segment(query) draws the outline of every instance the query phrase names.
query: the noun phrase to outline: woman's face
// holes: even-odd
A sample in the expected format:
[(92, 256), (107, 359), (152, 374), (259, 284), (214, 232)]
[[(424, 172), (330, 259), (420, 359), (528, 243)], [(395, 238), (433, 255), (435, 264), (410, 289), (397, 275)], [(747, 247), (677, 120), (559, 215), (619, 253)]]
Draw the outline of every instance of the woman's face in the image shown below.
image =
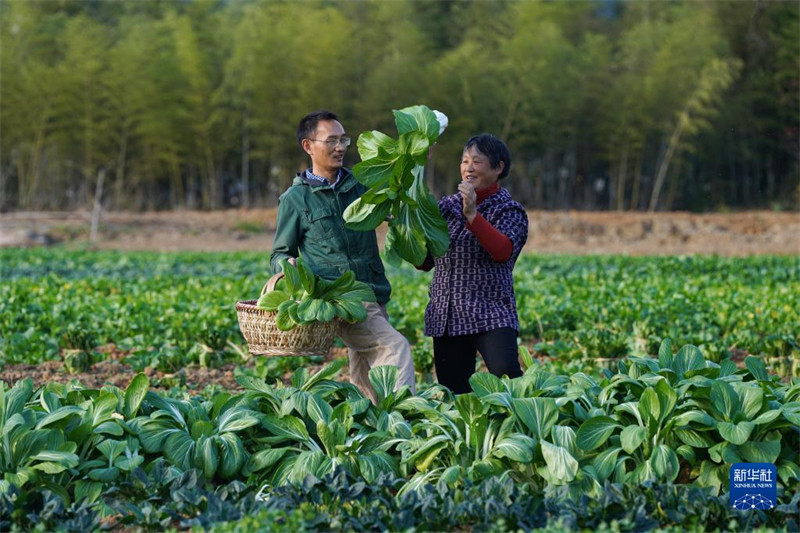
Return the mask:
[(462, 181), (469, 183), (473, 186), (475, 190), (482, 190), (495, 184), (498, 180), (499, 175), (502, 171), (505, 163), (501, 160), (496, 168), (492, 168), (488, 157), (482, 153), (473, 145), (463, 152), (461, 166), (460, 168)]

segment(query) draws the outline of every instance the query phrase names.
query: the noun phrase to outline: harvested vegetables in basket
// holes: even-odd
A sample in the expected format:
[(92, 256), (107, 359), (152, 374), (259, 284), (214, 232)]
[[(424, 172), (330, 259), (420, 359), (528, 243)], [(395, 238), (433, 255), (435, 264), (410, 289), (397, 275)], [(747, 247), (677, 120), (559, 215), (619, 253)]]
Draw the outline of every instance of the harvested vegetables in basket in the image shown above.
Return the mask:
[(350, 270), (336, 280), (329, 280), (316, 276), (300, 257), (294, 266), (285, 259), (280, 262), (284, 276), (279, 285), (274, 290), (264, 293), (257, 302), (256, 307), (270, 311), (277, 311), (276, 325), (280, 330), (287, 331), (299, 325), (306, 325), (316, 322), (328, 322), (337, 317), (351, 323), (359, 322), (365, 320), (367, 315), (366, 310), (362, 302), (366, 301), (375, 302), (376, 298), (371, 288), (366, 284), (355, 279), (355, 274)]

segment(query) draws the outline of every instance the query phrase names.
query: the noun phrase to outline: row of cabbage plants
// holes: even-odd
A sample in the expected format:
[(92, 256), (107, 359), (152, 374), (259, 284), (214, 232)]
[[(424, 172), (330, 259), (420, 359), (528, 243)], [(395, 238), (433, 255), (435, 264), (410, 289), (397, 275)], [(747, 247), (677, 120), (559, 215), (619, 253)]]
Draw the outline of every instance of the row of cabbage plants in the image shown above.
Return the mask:
[[(792, 303), (800, 300), (800, 260), (796, 257), (758, 257), (738, 258), (698, 257), (542, 256), (523, 254), (514, 273), (522, 336), (537, 352), (562, 361), (655, 354), (663, 338), (670, 337), (679, 344), (696, 344), (710, 360), (719, 361), (744, 352), (764, 357), (773, 371), (785, 377), (800, 375), (800, 308)], [(267, 253), (202, 254), (194, 253), (165, 254), (21, 249), (0, 251), (0, 365), (57, 360), (69, 349), (81, 350), (96, 360), (105, 356), (97, 347), (111, 345), (130, 354), (126, 360), (137, 370), (151, 365), (171, 373), (189, 364), (218, 365), (227, 362), (241, 362), (245, 348), (232, 305), (238, 300), (255, 298), (268, 277)], [(405, 266), (387, 268), (395, 293), (389, 304), (390, 321), (414, 343), (417, 368), (423, 375), (433, 367), (429, 340), (421, 334), (430, 275)]]
[[(437, 489), (454, 495), (481, 484), (512, 481), (534, 506), (549, 500), (560, 502), (602, 501), (613, 487), (620, 491), (659, 490), (672, 486), (697, 489), (723, 509), (730, 465), (737, 462), (774, 462), (778, 472), (779, 508), (745, 516), (728, 509), (722, 518), (788, 527), (800, 488), (800, 382), (784, 383), (769, 374), (761, 359), (748, 356), (742, 369), (730, 361), (709, 362), (695, 346), (687, 345), (674, 353), (670, 341), (663, 341), (657, 358), (633, 357), (620, 363), (618, 372), (557, 374), (533, 365), (514, 380), (477, 372), (471, 379), (473, 393), (456, 396), (435, 384), (413, 396), (406, 387), (395, 392), (396, 368), (378, 366), (369, 374), (379, 400), (375, 406), (351, 384), (334, 380), (344, 361), (335, 361), (313, 376), (303, 368), (296, 370), (289, 385), (241, 375), (242, 393), (175, 399), (149, 391), (147, 378), (139, 374), (124, 391), (110, 386), (99, 390), (52, 383), (36, 390), (28, 379), (9, 387), (0, 383), (0, 527), (79, 527), (131, 522), (158, 527), (226, 522), (259, 509), (270, 513), (269, 501), (292, 501), (286, 487), (300, 487), (339, 475), (369, 488), (392, 484), (393, 506)], [(680, 525), (683, 515), (675, 509), (656, 516), (659, 525)], [(312, 525), (313, 506), (292, 519)], [(463, 525), (463, 518), (453, 517), (450, 526)], [(453, 507), (456, 499), (439, 504)], [(534, 522), (520, 527), (547, 526)]]

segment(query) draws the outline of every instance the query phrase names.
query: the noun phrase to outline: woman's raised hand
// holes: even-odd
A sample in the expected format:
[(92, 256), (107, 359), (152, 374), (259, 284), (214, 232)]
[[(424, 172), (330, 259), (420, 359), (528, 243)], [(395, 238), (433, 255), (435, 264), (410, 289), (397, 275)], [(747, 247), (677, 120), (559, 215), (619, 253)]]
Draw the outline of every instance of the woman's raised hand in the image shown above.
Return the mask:
[(476, 205), (476, 193), (474, 187), (470, 183), (462, 181), (458, 186), (458, 190), (460, 191), (462, 198), (462, 212), (469, 223), (472, 224), (477, 214)]

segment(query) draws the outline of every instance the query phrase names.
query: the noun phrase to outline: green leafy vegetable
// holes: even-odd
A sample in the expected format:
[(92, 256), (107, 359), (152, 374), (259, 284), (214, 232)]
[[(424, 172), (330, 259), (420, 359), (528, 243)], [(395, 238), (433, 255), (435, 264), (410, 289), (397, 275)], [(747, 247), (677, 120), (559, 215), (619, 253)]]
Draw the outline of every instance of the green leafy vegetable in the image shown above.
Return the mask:
[(442, 256), (449, 246), (449, 237), (446, 223), (439, 213), (437, 202), (424, 183), (424, 169), (429, 149), (436, 141), (447, 124), (447, 117), (422, 105), (417, 105), (393, 111), (399, 136), (397, 140), (377, 131), (365, 132), (359, 137), (358, 146), (362, 161), (354, 166), (353, 173), (357, 180), (370, 188), (364, 195), (346, 208), (344, 216), (347, 227), (362, 231), (373, 230), (389, 217), (389, 225), (385, 246), (387, 262), (397, 266), (403, 259), (418, 267), (429, 254), (434, 257)]
[(367, 314), (362, 302), (376, 300), (374, 293), (367, 284), (357, 281), (353, 272), (349, 271), (336, 280), (326, 280), (315, 275), (302, 258), (297, 258), (296, 267), (284, 259), (281, 263), (284, 275), (282, 288), (264, 293), (257, 302), (257, 307), (271, 311), (277, 311), (276, 324), (280, 330), (288, 331), (299, 325), (306, 325), (316, 322), (328, 322), (338, 317), (352, 324), (366, 319)]

